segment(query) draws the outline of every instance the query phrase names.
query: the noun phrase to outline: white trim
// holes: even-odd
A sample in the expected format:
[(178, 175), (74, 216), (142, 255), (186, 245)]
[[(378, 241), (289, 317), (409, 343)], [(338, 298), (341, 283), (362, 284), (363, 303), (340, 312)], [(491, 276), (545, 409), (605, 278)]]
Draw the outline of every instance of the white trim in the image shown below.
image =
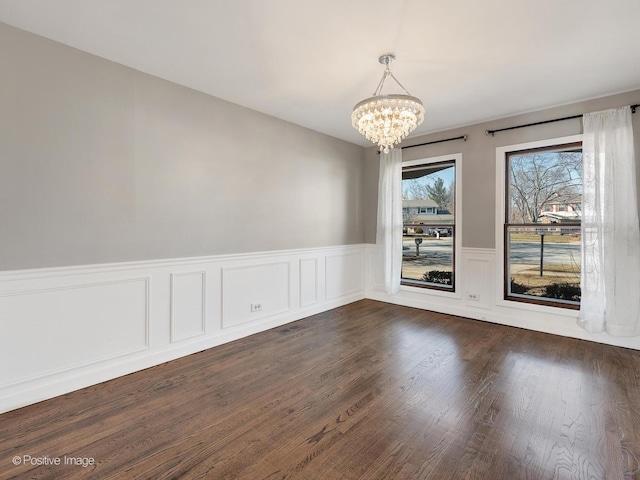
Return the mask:
[(90, 273), (97, 271), (108, 272), (137, 269), (163, 268), (173, 266), (197, 265), (205, 263), (227, 261), (231, 262), (264, 258), (274, 258), (279, 256), (302, 255), (314, 255), (320, 252), (344, 251), (349, 249), (360, 250), (364, 244), (353, 244), (324, 247), (282, 250), (227, 254), (193, 257), (184, 257), (123, 262), (93, 264), (70, 266), (62, 266), (0, 271), (0, 282), (19, 280), (35, 279), (41, 277), (79, 275)]

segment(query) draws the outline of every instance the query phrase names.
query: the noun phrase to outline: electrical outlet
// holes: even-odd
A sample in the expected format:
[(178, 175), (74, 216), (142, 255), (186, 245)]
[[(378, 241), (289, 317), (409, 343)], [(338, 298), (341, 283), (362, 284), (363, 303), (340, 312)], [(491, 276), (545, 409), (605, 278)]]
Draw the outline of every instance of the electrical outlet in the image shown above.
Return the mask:
[(250, 307), (250, 311), (253, 312), (257, 312), (262, 310), (262, 305), (261, 303), (257, 303), (255, 304), (251, 304)]
[(480, 299), (478, 294), (476, 293), (468, 293), (467, 295), (467, 299), (470, 300), (475, 301), (479, 301)]

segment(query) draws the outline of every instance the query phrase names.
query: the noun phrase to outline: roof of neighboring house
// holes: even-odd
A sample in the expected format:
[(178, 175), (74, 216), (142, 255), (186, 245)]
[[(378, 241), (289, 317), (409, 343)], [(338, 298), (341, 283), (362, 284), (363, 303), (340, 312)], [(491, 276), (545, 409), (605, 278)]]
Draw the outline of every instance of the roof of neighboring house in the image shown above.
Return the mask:
[(563, 205), (580, 204), (582, 201), (582, 194), (575, 194), (573, 195), (567, 195), (559, 196), (544, 203), (550, 205)]
[(412, 216), (409, 222), (413, 225), (426, 225), (449, 224), (453, 224), (455, 219), (454, 215), (448, 213), (446, 214), (420, 214)]
[(540, 217), (548, 217), (552, 219), (559, 220), (573, 220), (577, 221), (581, 219), (581, 213), (574, 211), (567, 211), (563, 212), (544, 212), (540, 214)]
[(430, 198), (426, 199), (404, 200), (402, 202), (403, 207), (438, 207), (436, 202)]

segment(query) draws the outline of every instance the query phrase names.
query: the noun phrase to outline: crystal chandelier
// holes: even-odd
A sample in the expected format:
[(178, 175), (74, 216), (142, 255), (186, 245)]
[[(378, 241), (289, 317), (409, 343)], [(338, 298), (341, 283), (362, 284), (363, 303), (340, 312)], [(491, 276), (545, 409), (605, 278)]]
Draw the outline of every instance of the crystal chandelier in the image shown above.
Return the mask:
[[(391, 72), (389, 66), (395, 59), (395, 54), (386, 54), (379, 57), (379, 62), (385, 65), (384, 73), (372, 97), (366, 99), (355, 105), (351, 117), (353, 127), (369, 140), (376, 144), (386, 153), (420, 125), (423, 123), (425, 111), (422, 102), (408, 92)], [(385, 81), (389, 75), (407, 94), (380, 94)]]

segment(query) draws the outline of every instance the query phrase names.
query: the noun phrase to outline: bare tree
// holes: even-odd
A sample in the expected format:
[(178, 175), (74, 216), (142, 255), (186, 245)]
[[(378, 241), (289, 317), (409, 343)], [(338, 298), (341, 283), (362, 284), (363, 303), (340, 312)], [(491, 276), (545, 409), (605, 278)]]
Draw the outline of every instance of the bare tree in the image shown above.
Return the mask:
[(510, 157), (510, 214), (512, 222), (537, 223), (544, 206), (552, 202), (557, 203), (568, 202), (581, 193), (582, 179), (582, 152), (543, 152)]
[(448, 201), (445, 207), (448, 211), (452, 213), (454, 212), (455, 202), (455, 181), (451, 181), (451, 182), (448, 188)]
[(412, 213), (411, 212), (409, 207), (403, 207), (403, 224), (411, 224), (415, 223), (416, 219), (416, 215)]
[(428, 193), (426, 189), (426, 184), (422, 182), (417, 179), (412, 179), (403, 181), (403, 198), (407, 200), (425, 199), (428, 198)]

